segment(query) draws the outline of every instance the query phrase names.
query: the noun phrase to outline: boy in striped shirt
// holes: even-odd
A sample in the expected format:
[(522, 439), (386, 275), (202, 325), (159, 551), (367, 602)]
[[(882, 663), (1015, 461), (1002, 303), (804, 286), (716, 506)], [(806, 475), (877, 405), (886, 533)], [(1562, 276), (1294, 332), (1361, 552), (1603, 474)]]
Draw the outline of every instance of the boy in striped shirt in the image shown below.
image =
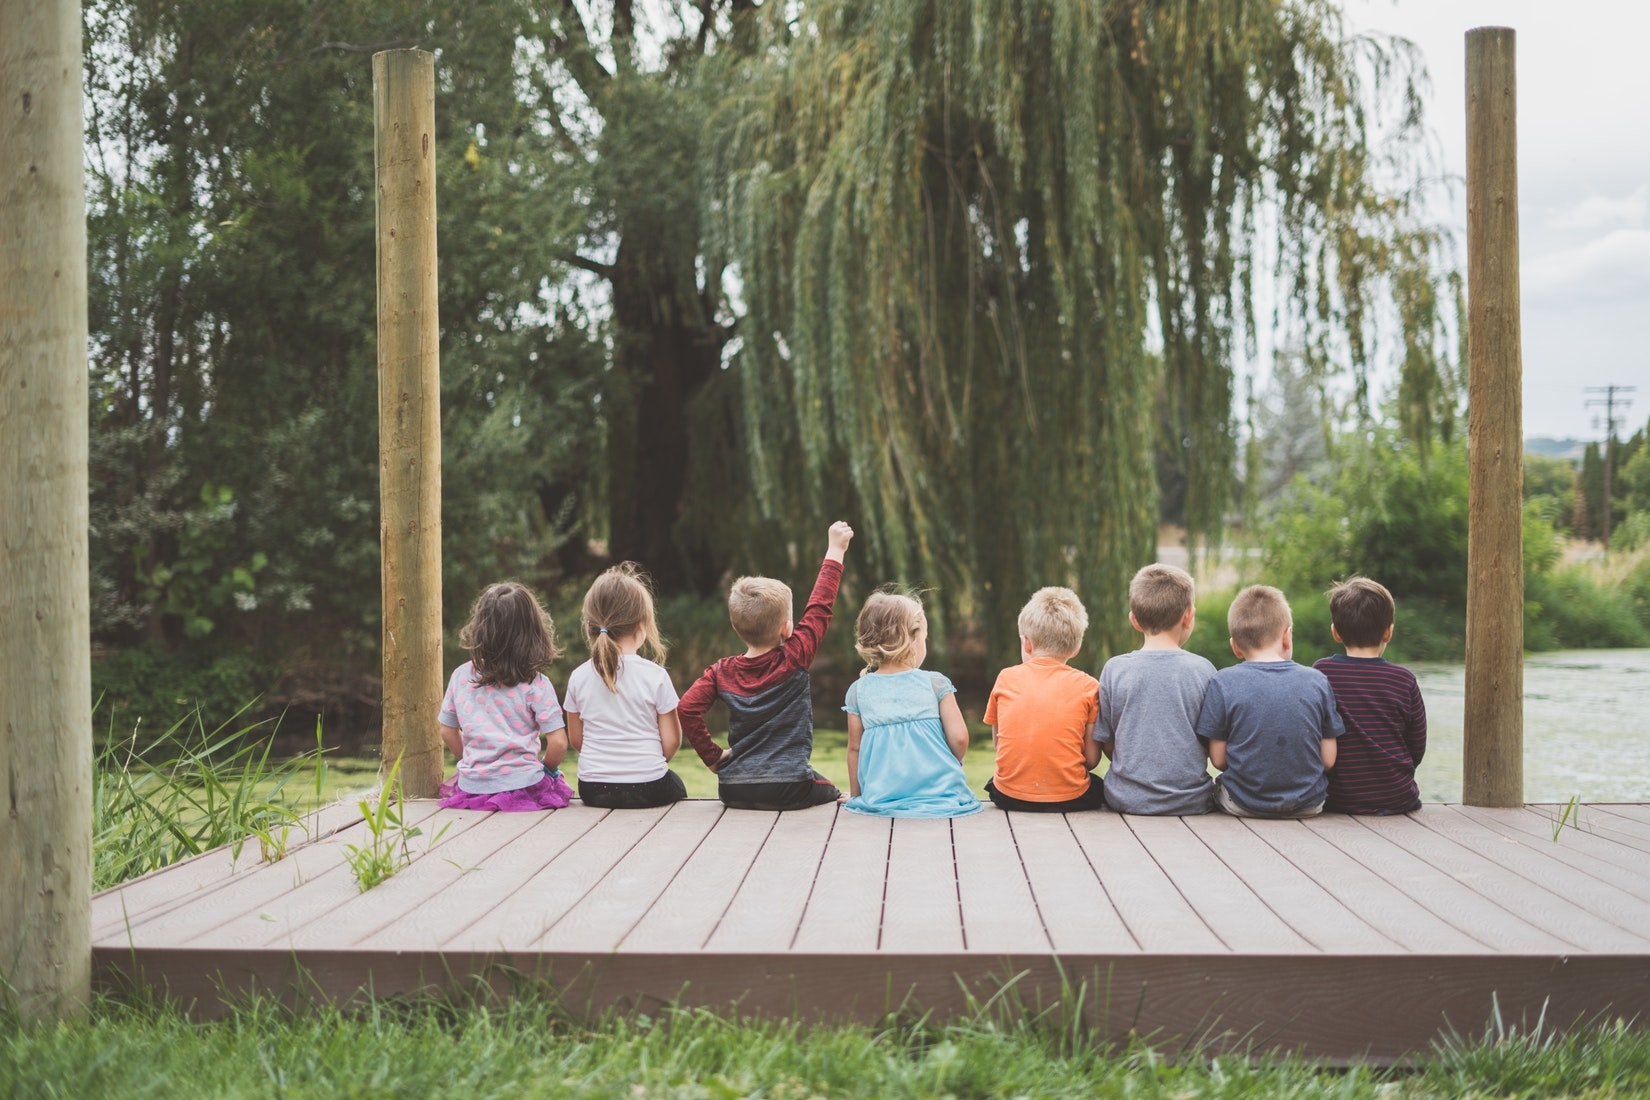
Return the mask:
[(1426, 711), (1416, 679), (1411, 671), (1381, 657), (1392, 635), (1395, 612), (1394, 599), (1384, 585), (1356, 575), (1330, 591), (1331, 633), (1345, 648), (1345, 654), (1323, 658), (1313, 665), (1329, 679), (1347, 732), (1339, 739), (1338, 760), (1329, 774), (1328, 811), (1366, 815), (1405, 814), (1421, 808), (1415, 774), (1426, 748)]

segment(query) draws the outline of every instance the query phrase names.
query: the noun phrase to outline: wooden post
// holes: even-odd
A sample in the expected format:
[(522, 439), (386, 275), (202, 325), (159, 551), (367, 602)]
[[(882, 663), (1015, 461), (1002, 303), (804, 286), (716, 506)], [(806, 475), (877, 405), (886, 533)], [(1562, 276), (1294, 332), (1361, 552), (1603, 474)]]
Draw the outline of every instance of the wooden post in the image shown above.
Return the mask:
[(1522, 462), (1520, 291), (1516, 134), (1515, 34), (1511, 28), (1485, 27), (1466, 34), (1469, 401), (1469, 533), (1463, 762), (1465, 804), (1507, 808), (1523, 804), (1523, 659)]
[(406, 48), (373, 55), (376, 146), (378, 332), (383, 634), (383, 767), (386, 773), (399, 761), (401, 789), (410, 798), (435, 794), (444, 764), (436, 720), (442, 695), (441, 480), (433, 54)]
[(75, 1011), (90, 995), (91, 767), (87, 424), (87, 294), (81, 74), (81, 12), (78, 0), (0, 0), (0, 670), (0, 958), (0, 970), (26, 1016)]

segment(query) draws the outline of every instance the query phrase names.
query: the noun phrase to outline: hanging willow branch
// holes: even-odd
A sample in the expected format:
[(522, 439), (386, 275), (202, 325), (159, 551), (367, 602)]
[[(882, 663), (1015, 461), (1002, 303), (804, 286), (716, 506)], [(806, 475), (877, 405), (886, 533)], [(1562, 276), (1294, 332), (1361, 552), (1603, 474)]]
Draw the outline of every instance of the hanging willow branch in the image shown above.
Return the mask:
[[(1362, 385), (1379, 316), (1397, 315), (1405, 339), (1402, 400), (1423, 443), (1440, 407), (1455, 405), (1450, 370), (1437, 353), (1448, 317), (1439, 305), (1438, 236), (1416, 225), (1406, 197), (1382, 193), (1379, 182), (1413, 180), (1420, 121), (1412, 67), (1402, 45), (1347, 38), (1336, 7), (1318, 0), (1181, 0), (1157, 3), (1080, 0), (822, 0), (801, 7), (765, 4), (759, 48), (725, 64), (729, 97), (713, 121), (711, 221), (741, 277), (746, 313), (738, 362), (746, 439), (762, 513), (798, 535), (839, 510), (853, 517), (874, 576), (944, 584), (950, 610), (978, 616), (995, 642), (1012, 636), (1013, 613), (1037, 586), (1071, 582), (1090, 605), (1097, 660), (1124, 645), (1127, 578), (1153, 556), (1158, 503), (1153, 457), (1164, 394), (1174, 441), (1187, 440), (1188, 522), (1195, 532), (1217, 534), (1232, 496), (1234, 356), (1254, 346), (1257, 272), (1275, 273), (1284, 305), (1274, 321), (1323, 370), (1348, 367)], [(1401, 127), (1377, 157), (1371, 136), (1380, 103), (1397, 102)]]

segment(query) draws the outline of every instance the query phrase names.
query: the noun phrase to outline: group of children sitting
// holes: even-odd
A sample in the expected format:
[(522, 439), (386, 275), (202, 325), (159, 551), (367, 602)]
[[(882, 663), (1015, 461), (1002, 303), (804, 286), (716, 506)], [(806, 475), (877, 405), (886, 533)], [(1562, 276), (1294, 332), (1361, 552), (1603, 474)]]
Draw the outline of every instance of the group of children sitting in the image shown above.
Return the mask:
[[(892, 817), (956, 817), (982, 810), (961, 769), (970, 736), (950, 680), (924, 668), (928, 624), (918, 599), (889, 591), (871, 595), (856, 621), (856, 649), (867, 667), (846, 693), (848, 794), (814, 769), (810, 668), (831, 619), (852, 528), (840, 522), (831, 526), (824, 561), (801, 618), (792, 620), (792, 591), (772, 578), (741, 577), (728, 594), (730, 621), (747, 650), (715, 662), (679, 699), (661, 663), (663, 652), (649, 587), (629, 562), (600, 574), (585, 597), (580, 621), (591, 658), (572, 672), (561, 701), (542, 672), (558, 655), (549, 618), (530, 591), (514, 582), (492, 585), (480, 595), (459, 640), (472, 658), (453, 672), (439, 717), (443, 741), (459, 760), (456, 778), (443, 787), (442, 806), (484, 810), (533, 810), (566, 806), (574, 794), (558, 768), (569, 748), (579, 753), (578, 794), (587, 805), (610, 808), (660, 807), (687, 797), (684, 783), (667, 765), (685, 738), (718, 779), (718, 796), (730, 808), (783, 811), (842, 801), (849, 812)], [(1195, 627), (1194, 582), (1181, 568), (1156, 563), (1140, 570), (1130, 583), (1130, 623), (1145, 639), (1140, 649), (1109, 659), (1098, 680), (1066, 663), (1079, 651), (1089, 620), (1081, 602), (1068, 588), (1043, 588), (1018, 616), (1022, 662), (1000, 672), (985, 710), (997, 758), (985, 791), (995, 805), (1009, 811), (1066, 812), (1105, 808), (1129, 814), (1186, 815), (1219, 810), (1242, 817), (1303, 818), (1321, 813), (1402, 814), (1420, 807), (1415, 771), (1425, 751), (1426, 713), (1414, 674), (1381, 658), (1393, 631), (1394, 603), (1385, 587), (1360, 577), (1339, 585), (1330, 594), (1331, 631), (1347, 652), (1306, 667), (1292, 662), (1292, 613), (1281, 591), (1257, 584), (1238, 593), (1227, 616), (1232, 648), (1242, 663), (1217, 672), (1209, 661), (1182, 648)], [(728, 707), (727, 746), (717, 744), (704, 715), (718, 699)], [(1104, 754), (1111, 761), (1104, 779), (1093, 772)]]

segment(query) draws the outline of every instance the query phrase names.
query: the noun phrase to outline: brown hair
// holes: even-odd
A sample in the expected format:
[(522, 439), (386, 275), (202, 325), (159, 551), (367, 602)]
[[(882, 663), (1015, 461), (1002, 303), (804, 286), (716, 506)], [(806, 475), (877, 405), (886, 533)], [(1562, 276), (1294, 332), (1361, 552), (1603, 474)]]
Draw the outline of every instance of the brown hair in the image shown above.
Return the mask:
[(735, 632), (749, 646), (769, 646), (779, 643), (782, 628), (792, 614), (792, 590), (780, 581), (764, 577), (740, 577), (731, 587), (728, 598), (729, 618)]
[(595, 578), (583, 601), (581, 624), (595, 669), (609, 689), (616, 693), (621, 651), (617, 640), (640, 631), (643, 646), (662, 664), (667, 650), (657, 627), (652, 591), (647, 576), (636, 563), (626, 561), (612, 567)]
[(1395, 603), (1391, 593), (1382, 584), (1355, 574), (1329, 591), (1329, 607), (1332, 625), (1344, 644), (1357, 647), (1367, 647), (1380, 645), (1386, 632), (1394, 623)]
[(1088, 623), (1088, 615), (1079, 597), (1071, 589), (1063, 587), (1046, 587), (1037, 591), (1020, 612), (1017, 623), (1019, 632), (1035, 649), (1070, 657), (1080, 649)]
[(1262, 648), (1281, 640), (1283, 634), (1292, 624), (1291, 612), (1284, 594), (1275, 587), (1255, 585), (1242, 590), (1233, 601), (1228, 611), (1228, 626), (1231, 640), (1244, 652)]
[(1131, 580), (1129, 588), (1130, 611), (1141, 630), (1148, 634), (1160, 634), (1175, 628), (1186, 612), (1195, 605), (1195, 583), (1188, 571), (1172, 565), (1157, 563), (1142, 567)]
[(915, 596), (894, 590), (882, 590), (872, 594), (863, 607), (856, 622), (856, 651), (866, 663), (866, 672), (874, 672), (885, 664), (902, 663), (910, 658), (927, 623), (921, 602)]
[(469, 653), (473, 668), (473, 682), (478, 686), (497, 686), (506, 688), (530, 681), (557, 658), (561, 651), (556, 647), (552, 621), (533, 593), (519, 582), (506, 581), (491, 585), (482, 591), (473, 604), (469, 619), (459, 632), (459, 644)]

